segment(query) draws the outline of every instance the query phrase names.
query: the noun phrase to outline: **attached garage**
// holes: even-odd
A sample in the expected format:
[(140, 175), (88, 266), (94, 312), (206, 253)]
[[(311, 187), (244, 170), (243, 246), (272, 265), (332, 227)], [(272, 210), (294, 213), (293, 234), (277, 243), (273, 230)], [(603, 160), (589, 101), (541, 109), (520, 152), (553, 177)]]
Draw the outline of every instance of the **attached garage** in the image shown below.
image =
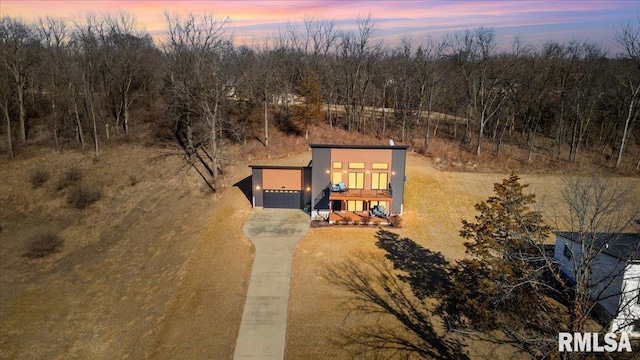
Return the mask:
[(310, 191), (311, 171), (310, 167), (298, 166), (266, 166), (252, 165), (252, 202), (254, 207), (263, 208), (303, 209), (310, 206)]
[(301, 208), (301, 192), (293, 190), (264, 190), (263, 199), (263, 208), (278, 208), (297, 209)]

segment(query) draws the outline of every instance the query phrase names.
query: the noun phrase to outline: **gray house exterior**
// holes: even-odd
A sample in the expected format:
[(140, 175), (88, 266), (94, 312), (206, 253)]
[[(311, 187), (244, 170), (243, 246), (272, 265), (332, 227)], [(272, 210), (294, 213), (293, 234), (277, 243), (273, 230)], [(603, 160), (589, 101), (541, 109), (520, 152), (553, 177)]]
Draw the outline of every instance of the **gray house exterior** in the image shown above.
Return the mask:
[[(312, 220), (322, 219), (328, 220), (331, 213), (367, 214), (372, 208), (383, 209), (386, 213), (402, 215), (404, 208), (404, 192), (407, 145), (357, 145), (311, 144), (312, 160), (308, 166), (278, 166), (252, 165), (252, 205), (257, 208), (299, 208), (309, 212)], [(339, 184), (343, 186), (339, 192), (334, 189)]]
[(572, 232), (556, 232), (556, 241), (554, 249), (554, 258), (558, 261), (562, 274), (574, 282), (577, 265), (575, 260), (582, 257), (582, 239), (593, 241), (595, 249), (601, 249), (592, 261), (590, 297), (597, 301), (596, 313), (603, 323), (609, 323), (609, 332), (625, 332), (631, 337), (640, 337), (640, 233), (587, 233), (582, 235)]
[[(326, 219), (331, 211), (366, 211), (374, 204), (384, 204), (392, 213), (403, 214), (403, 208), (406, 161), (406, 153), (408, 146), (364, 145), (349, 145), (311, 144), (312, 154), (312, 196), (311, 218), (315, 219), (319, 217)], [(348, 192), (339, 192), (331, 191), (331, 186), (341, 182), (348, 188)]]

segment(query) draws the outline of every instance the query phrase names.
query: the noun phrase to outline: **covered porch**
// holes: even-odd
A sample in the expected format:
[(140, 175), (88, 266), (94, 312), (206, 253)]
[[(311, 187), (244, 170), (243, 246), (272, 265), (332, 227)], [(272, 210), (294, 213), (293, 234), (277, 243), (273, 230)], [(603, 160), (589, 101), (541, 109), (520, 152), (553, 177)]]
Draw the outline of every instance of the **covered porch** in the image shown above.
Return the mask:
[(388, 218), (375, 216), (370, 213), (371, 209), (377, 206), (383, 207), (388, 212), (391, 207), (392, 199), (390, 190), (377, 190), (351, 189), (340, 192), (331, 192), (329, 196), (329, 216), (328, 220), (330, 224), (344, 223), (380, 225), (389, 224)]
[(368, 211), (334, 211), (329, 214), (328, 222), (331, 224), (345, 224), (368, 225), (389, 225), (390, 223), (387, 218), (382, 218), (374, 216), (370, 216)]

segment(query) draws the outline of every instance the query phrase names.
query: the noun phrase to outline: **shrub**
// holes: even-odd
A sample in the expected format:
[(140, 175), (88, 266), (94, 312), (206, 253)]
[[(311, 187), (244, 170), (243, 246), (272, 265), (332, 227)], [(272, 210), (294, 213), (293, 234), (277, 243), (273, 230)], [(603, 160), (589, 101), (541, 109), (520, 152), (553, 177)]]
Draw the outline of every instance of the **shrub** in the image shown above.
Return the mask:
[(132, 175), (129, 176), (129, 182), (130, 186), (135, 186), (140, 181), (137, 176), (132, 174)]
[(36, 188), (41, 186), (50, 178), (50, 174), (48, 170), (44, 168), (40, 167), (37, 168), (31, 171), (30, 176), (30, 181), (33, 188)]
[(56, 189), (59, 191), (71, 185), (78, 183), (82, 178), (82, 172), (77, 166), (73, 166), (66, 171), (60, 179), (57, 184)]
[(394, 227), (401, 228), (402, 226), (402, 218), (398, 215), (393, 215), (389, 217), (389, 221), (390, 225)]
[(29, 248), (27, 252), (23, 254), (23, 256), (32, 259), (41, 258), (58, 251), (58, 248), (64, 243), (63, 239), (56, 234), (52, 233), (41, 233), (34, 237), (29, 245)]
[(101, 189), (91, 188), (85, 185), (80, 185), (73, 188), (72, 189), (67, 196), (67, 202), (74, 208), (79, 209), (83, 209), (100, 199), (101, 195)]

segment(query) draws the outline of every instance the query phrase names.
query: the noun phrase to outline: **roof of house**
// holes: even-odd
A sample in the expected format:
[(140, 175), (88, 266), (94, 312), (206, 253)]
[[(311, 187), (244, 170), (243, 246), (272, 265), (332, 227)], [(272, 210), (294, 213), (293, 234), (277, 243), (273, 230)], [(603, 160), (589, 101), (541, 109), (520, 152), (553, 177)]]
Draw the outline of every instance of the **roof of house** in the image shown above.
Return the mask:
[(580, 244), (581, 239), (594, 239), (597, 248), (604, 246), (603, 253), (618, 259), (629, 260), (640, 260), (640, 233), (586, 233), (581, 236), (575, 232), (554, 232), (558, 236)]
[(359, 144), (355, 145), (343, 144), (310, 144), (309, 146), (312, 148), (333, 148), (356, 149), (406, 149), (410, 146), (406, 145), (393, 145), (395, 146), (387, 145), (363, 145)]
[(306, 166), (304, 165), (297, 166), (289, 165), (249, 165), (250, 168), (263, 169), (294, 169), (298, 170), (310, 167), (310, 164)]

